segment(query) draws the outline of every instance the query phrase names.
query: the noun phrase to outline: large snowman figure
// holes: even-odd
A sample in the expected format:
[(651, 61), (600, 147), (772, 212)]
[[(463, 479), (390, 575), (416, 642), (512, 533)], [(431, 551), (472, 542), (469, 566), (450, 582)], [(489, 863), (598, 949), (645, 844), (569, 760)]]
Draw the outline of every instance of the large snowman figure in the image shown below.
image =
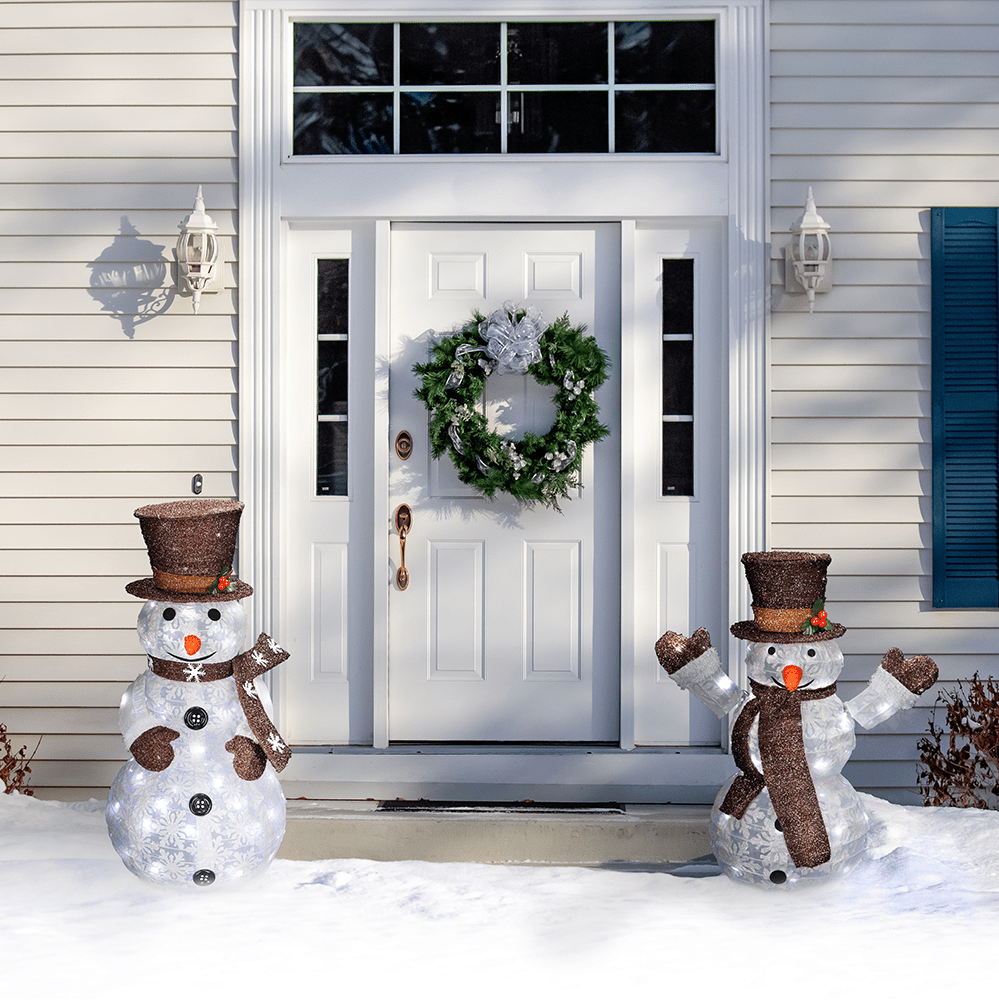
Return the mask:
[(742, 560), (753, 597), (754, 620), (733, 624), (731, 633), (750, 642), (746, 659), (751, 694), (737, 688), (723, 668), (706, 630), (700, 629), (689, 638), (667, 631), (655, 646), (661, 664), (679, 685), (696, 696), (720, 718), (742, 704), (732, 732), (732, 750), (739, 772), (723, 785), (711, 811), (709, 835), (716, 858), (725, 873), (736, 881), (787, 887), (844, 873), (858, 864), (866, 845), (868, 819), (856, 792), (840, 771), (855, 747), (855, 721), (869, 729), (914, 704), (917, 696), (935, 683), (938, 668), (925, 655), (905, 659), (899, 649), (890, 649), (864, 690), (846, 704), (837, 697), (835, 683), (844, 666), (843, 655), (836, 640), (847, 631), (842, 625), (828, 621), (824, 606), (827, 569), (830, 555), (798, 552), (765, 552), (744, 554)]
[(148, 669), (127, 688), (120, 707), (120, 727), (132, 758), (116, 776), (108, 797), (107, 819), (111, 842), (131, 872), (150, 881), (201, 887), (237, 883), (262, 873), (276, 854), (285, 829), (285, 800), (276, 773), (290, 760), (290, 752), (270, 721), (271, 703), (266, 687), (255, 679), (288, 657), (264, 634), (250, 651), (240, 654), (248, 616), (239, 601), (253, 590), (233, 577), (230, 570), (242, 506), (241, 502), (201, 499), (148, 506), (136, 511), (148, 549), (154, 577), (129, 583), (127, 593), (147, 600), (138, 617), (138, 635), (147, 653)]

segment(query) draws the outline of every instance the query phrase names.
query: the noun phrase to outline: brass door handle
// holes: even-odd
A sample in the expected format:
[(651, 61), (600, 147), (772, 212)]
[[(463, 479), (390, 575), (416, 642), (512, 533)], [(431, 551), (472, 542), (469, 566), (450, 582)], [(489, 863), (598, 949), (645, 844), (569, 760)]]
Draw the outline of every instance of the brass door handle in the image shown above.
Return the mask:
[(410, 576), (405, 564), (406, 539), (412, 527), (413, 516), (411, 507), (407, 504), (402, 504), (396, 509), (394, 521), (396, 529), (399, 535), (400, 543), (400, 565), (396, 574), (396, 582), (399, 589), (404, 590), (409, 586)]

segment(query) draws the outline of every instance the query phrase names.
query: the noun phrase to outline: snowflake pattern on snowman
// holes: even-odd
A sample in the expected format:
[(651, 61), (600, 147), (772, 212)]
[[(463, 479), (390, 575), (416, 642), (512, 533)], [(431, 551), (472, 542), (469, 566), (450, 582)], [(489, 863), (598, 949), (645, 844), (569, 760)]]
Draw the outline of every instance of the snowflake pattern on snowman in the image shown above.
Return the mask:
[(829, 555), (797, 552), (744, 553), (742, 560), (753, 597), (754, 620), (733, 624), (731, 633), (750, 642), (746, 658), (750, 692), (739, 689), (724, 670), (707, 632), (700, 628), (690, 638), (668, 631), (655, 644), (660, 663), (680, 687), (691, 692), (720, 718), (735, 708), (741, 708), (732, 730), (732, 751), (739, 771), (723, 785), (712, 807), (708, 834), (718, 863), (731, 879), (758, 885), (792, 887), (848, 872), (859, 863), (866, 848), (868, 820), (857, 793), (841, 773), (855, 746), (855, 722), (869, 729), (912, 705), (937, 679), (937, 666), (925, 655), (906, 659), (898, 648), (890, 649), (863, 691), (845, 704), (836, 696), (836, 684), (845, 663), (837, 639), (847, 632), (844, 626), (829, 621), (824, 607)]
[(154, 577), (131, 582), (125, 590), (147, 601), (138, 615), (138, 635), (147, 655), (147, 670), (129, 686), (122, 698), (119, 725), (132, 758), (119, 772), (108, 795), (107, 820), (111, 842), (128, 869), (138, 876), (156, 882), (199, 887), (239, 883), (263, 873), (276, 853), (285, 828), (285, 799), (276, 775), (290, 760), (290, 751), (271, 722), (272, 706), (267, 688), (256, 678), (285, 660), (288, 654), (264, 634), (249, 652), (239, 653), (247, 626), (247, 613), (239, 601), (253, 590), (232, 576), (230, 569), (242, 503), (204, 499), (147, 506), (137, 510)]

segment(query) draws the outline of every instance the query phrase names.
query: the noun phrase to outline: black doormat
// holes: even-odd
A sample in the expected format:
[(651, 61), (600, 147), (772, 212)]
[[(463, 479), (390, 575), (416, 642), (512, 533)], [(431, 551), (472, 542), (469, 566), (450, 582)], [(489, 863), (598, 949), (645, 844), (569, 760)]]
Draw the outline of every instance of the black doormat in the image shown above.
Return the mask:
[(590, 802), (570, 803), (540, 803), (527, 801), (517, 802), (478, 802), (422, 800), (391, 800), (379, 802), (378, 811), (403, 812), (491, 813), (544, 814), (557, 814), (562, 813), (625, 814), (625, 807), (617, 803), (594, 803)]

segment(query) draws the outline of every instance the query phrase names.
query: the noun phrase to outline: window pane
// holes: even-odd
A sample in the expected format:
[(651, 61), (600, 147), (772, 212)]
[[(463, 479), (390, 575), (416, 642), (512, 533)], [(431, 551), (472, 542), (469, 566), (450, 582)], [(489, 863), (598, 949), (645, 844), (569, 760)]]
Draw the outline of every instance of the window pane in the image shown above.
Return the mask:
[(508, 135), (508, 151), (512, 153), (549, 153), (608, 152), (607, 96), (605, 92), (525, 92), (512, 96), (510, 110), (519, 109), (520, 121), (510, 123)]
[(301, 86), (393, 85), (393, 25), (387, 24), (295, 23), (294, 30), (295, 62), (294, 67), (294, 85)]
[(693, 342), (689, 340), (684, 341), (664, 341), (663, 346), (663, 414), (674, 415), (693, 415)]
[(319, 341), (318, 346), (317, 377), (317, 411), (319, 415), (341, 415), (347, 413), (348, 365), (348, 341)]
[(322, 422), (318, 424), (317, 451), (317, 496), (347, 496), (347, 454), (348, 424), (346, 420), (337, 422)]
[(507, 31), (508, 55), (508, 79), (511, 84), (591, 84), (607, 82), (607, 22), (571, 23), (509, 23)]
[(699, 152), (712, 153), (716, 152), (715, 125), (715, 95), (713, 91), (635, 91), (616, 93), (615, 152), (659, 153)]
[(346, 335), (348, 331), (348, 259), (322, 259), (317, 262), (317, 335)]
[(495, 153), (500, 151), (500, 128), (497, 120), (497, 93), (423, 92), (401, 94), (400, 153)]
[(392, 94), (314, 94), (295, 94), (295, 126), (293, 151), (295, 155), (336, 154), (389, 154), (393, 152), (392, 129)]
[(400, 30), (401, 85), (486, 85), (499, 83), (499, 57), (500, 25), (496, 23), (401, 23)]
[(642, 22), (618, 22), (615, 26), (615, 77), (617, 83), (652, 84), (700, 83), (710, 84), (715, 82), (715, 21)]
[(693, 315), (694, 301), (693, 259), (687, 258), (673, 259), (667, 258), (662, 260), (663, 335), (677, 335), (692, 336), (694, 331)]
[(663, 486), (662, 491), (664, 496), (692, 496), (694, 492), (693, 447), (693, 422), (663, 422)]

